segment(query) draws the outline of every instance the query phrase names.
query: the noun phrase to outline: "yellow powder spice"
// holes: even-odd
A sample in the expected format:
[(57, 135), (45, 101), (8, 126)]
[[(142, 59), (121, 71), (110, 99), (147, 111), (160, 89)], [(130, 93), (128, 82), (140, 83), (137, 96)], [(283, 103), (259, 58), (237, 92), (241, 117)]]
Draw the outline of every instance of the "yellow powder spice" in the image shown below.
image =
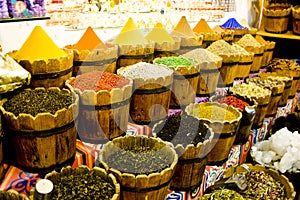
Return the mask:
[(132, 19), (133, 18), (129, 18), (129, 19), (125, 25), (122, 29), (119, 34), (113, 41), (113, 43), (121, 45), (130, 45), (147, 44), (148, 42), (148, 40), (144, 37), (142, 33), (138, 28)]
[(94, 49), (98, 46), (103, 44), (102, 40), (100, 39), (91, 27), (88, 27), (85, 32), (77, 43), (72, 47), (73, 49), (82, 50), (88, 50), (92, 51)]
[(196, 36), (192, 29), (191, 28), (185, 16), (182, 16), (180, 20), (177, 24), (173, 30), (173, 32), (181, 33), (182, 34), (188, 37), (191, 37), (196, 38)]
[(217, 25), (215, 26), (214, 26), (212, 30), (216, 32), (221, 32), (221, 33), (226, 31), (223, 29), (218, 25)]
[(149, 40), (154, 41), (158, 43), (168, 42), (173, 43), (174, 41), (174, 40), (171, 36), (163, 27), (161, 23), (157, 23), (155, 26), (148, 34), (145, 38)]
[(61, 49), (57, 46), (49, 36), (43, 29), (41, 26), (35, 26), (31, 33), (22, 46), (16, 54), (14, 59), (21, 60), (28, 60), (32, 62), (36, 60), (47, 60), (52, 58), (54, 59), (63, 57), (68, 55)]
[(213, 31), (205, 20), (206, 19), (200, 19), (200, 20), (193, 29), (194, 32), (199, 33), (212, 33), (215, 31)]

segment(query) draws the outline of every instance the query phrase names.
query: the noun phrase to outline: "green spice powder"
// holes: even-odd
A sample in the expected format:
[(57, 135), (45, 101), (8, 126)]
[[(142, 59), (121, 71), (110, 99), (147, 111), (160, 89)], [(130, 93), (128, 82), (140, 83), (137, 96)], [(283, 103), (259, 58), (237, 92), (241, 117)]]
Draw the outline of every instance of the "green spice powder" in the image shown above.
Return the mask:
[(39, 113), (48, 113), (55, 114), (59, 109), (68, 108), (72, 104), (73, 98), (72, 94), (66, 91), (48, 90), (25, 90), (15, 95), (10, 99), (3, 104), (3, 107), (6, 111), (11, 112), (16, 116), (22, 113), (31, 115), (35, 117)]
[(163, 57), (156, 60), (155, 59), (155, 64), (160, 64), (165, 65), (169, 67), (173, 67), (176, 68), (180, 66), (188, 67), (193, 66), (197, 65), (196, 64), (196, 63), (188, 59), (183, 57), (178, 57), (172, 56), (170, 57)]

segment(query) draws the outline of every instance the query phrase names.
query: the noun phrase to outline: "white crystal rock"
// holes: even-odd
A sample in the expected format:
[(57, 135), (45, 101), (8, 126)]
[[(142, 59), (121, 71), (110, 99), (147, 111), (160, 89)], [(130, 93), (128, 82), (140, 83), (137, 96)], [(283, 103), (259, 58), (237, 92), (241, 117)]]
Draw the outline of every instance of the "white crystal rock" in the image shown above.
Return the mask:
[(262, 159), (263, 163), (266, 163), (267, 164), (271, 162), (275, 156), (277, 154), (273, 151), (264, 151), (263, 156), (262, 154)]

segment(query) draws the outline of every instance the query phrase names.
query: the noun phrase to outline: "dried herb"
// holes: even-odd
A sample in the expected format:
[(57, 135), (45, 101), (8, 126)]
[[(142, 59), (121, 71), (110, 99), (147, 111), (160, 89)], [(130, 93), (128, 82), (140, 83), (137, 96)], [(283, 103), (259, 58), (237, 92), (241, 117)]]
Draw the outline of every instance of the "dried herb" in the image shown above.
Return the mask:
[(118, 149), (113, 153), (110, 156), (107, 160), (107, 164), (112, 168), (116, 169), (124, 173), (128, 173), (136, 175), (143, 174), (149, 175), (149, 174), (162, 171), (171, 165), (173, 161), (173, 157), (169, 155), (167, 149), (165, 149), (169, 147), (166, 146), (162, 148), (147, 146), (128, 145)]
[(110, 200), (115, 193), (115, 189), (114, 185), (101, 177), (96, 175), (94, 171), (90, 171), (84, 174), (77, 174), (66, 176), (61, 177), (59, 181), (54, 185), (54, 189), (51, 195), (51, 199), (67, 200), (74, 199), (78, 200), (82, 199), (83, 200), (95, 200), (93, 199)]
[(244, 198), (256, 200), (258, 199), (271, 200), (282, 200), (287, 199), (287, 198), (284, 185), (280, 182), (274, 179), (271, 175), (264, 171), (251, 171), (247, 176), (247, 190), (243, 191), (240, 193)]
[(45, 90), (41, 90), (25, 90), (15, 95), (10, 99), (3, 104), (3, 107), (6, 111), (11, 112), (16, 116), (17, 116), (21, 113), (29, 114), (35, 117), (39, 113), (48, 113), (55, 114), (59, 110), (64, 108), (68, 108), (73, 102), (73, 98), (72, 94), (66, 91), (50, 90), (52, 89)]
[(184, 114), (180, 115), (170, 116), (165, 123), (156, 124), (156, 125), (153, 130), (153, 133), (155, 133), (157, 137), (161, 138), (162, 140), (170, 142), (175, 146), (178, 144), (182, 144), (185, 148), (188, 144), (192, 144), (196, 146), (198, 143), (203, 142), (210, 137), (211, 133), (209, 129), (200, 121), (198, 119), (191, 116), (185, 115), (187, 114)]
[(214, 190), (213, 192), (209, 194), (205, 194), (204, 196), (198, 198), (198, 200), (242, 200), (244, 199), (240, 194), (233, 190), (225, 189), (217, 189), (219, 190)]

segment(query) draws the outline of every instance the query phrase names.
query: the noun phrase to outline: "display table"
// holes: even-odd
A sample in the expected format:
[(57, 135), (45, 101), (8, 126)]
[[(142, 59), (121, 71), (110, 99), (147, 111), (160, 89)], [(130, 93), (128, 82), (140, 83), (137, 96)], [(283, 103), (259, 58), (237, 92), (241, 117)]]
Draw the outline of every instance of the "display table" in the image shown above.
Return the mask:
[[(202, 195), (204, 190), (213, 184), (222, 177), (224, 170), (231, 167), (245, 162), (252, 145), (265, 139), (269, 131), (271, 125), (275, 118), (266, 118), (261, 128), (252, 130), (247, 142), (243, 144), (234, 145), (231, 149), (228, 159), (224, 164), (217, 166), (207, 165), (206, 167), (201, 185), (193, 190), (189, 191), (169, 191), (167, 198), (169, 200), (193, 200)], [(43, 177), (43, 175), (25, 172), (14, 166), (5, 165), (6, 171), (4, 178), (0, 186), (0, 190), (5, 190), (13, 189), (23, 194), (29, 195), (31, 188), (35, 186), (36, 182)], [(77, 140), (76, 147), (76, 153), (75, 160), (72, 167), (76, 167), (82, 165), (86, 165), (91, 168), (95, 166), (96, 160), (103, 146), (102, 144), (90, 144)], [(129, 123), (127, 133), (129, 135), (150, 135), (151, 130), (147, 125), (138, 125)], [(276, 117), (285, 116), (289, 113), (295, 110), (298, 103), (298, 93), (294, 99), (289, 99), (287, 104), (285, 107), (279, 108)], [(196, 102), (204, 102), (209, 100), (208, 96), (203, 98), (196, 98)], [(181, 110), (169, 110), (169, 115), (173, 115), (178, 114)], [(221, 93), (226, 91), (221, 89)]]

